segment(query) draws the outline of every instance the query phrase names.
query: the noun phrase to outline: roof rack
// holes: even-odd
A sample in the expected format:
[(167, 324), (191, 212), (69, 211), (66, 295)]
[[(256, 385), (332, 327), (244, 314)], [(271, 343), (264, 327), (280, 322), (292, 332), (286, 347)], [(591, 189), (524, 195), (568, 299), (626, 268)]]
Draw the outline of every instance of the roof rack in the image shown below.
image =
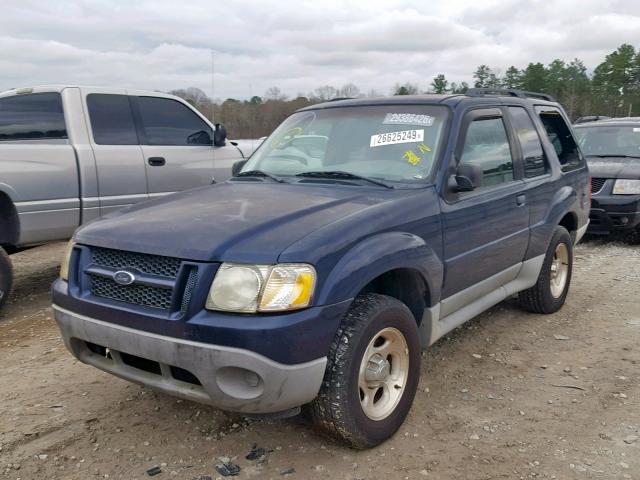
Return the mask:
[(355, 99), (355, 97), (337, 97), (333, 98), (326, 100), (326, 102), (333, 102), (338, 101)]
[(525, 91), (516, 89), (488, 88), (472, 88), (467, 90), (466, 95), (468, 96), (477, 97), (490, 95), (503, 96), (512, 96), (520, 98), (536, 98), (548, 101), (555, 102), (556, 100), (550, 95), (542, 93)]

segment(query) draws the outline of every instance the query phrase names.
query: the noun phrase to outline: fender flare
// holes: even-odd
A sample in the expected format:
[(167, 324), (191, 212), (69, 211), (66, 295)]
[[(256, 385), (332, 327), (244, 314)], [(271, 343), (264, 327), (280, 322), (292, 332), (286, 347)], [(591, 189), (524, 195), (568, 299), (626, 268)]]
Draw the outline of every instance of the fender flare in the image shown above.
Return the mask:
[(548, 208), (543, 218), (538, 221), (535, 225), (531, 225), (531, 231), (535, 235), (529, 243), (525, 258), (529, 259), (539, 255), (545, 253), (551, 239), (553, 232), (556, 227), (567, 214), (572, 214), (577, 224), (577, 216), (573, 207), (578, 200), (578, 193), (572, 186), (563, 186), (554, 193)]
[(428, 289), (429, 299), (429, 306), (439, 302), (444, 269), (443, 263), (430, 246), (421, 238), (410, 233), (402, 232), (386, 232), (369, 237), (358, 243), (346, 252), (333, 268), (321, 287), (317, 297), (318, 304), (322, 305), (338, 303), (342, 301), (354, 298), (365, 286), (378, 276), (395, 269), (413, 269), (421, 275)]
[(566, 214), (572, 212), (571, 205), (578, 200), (578, 194), (572, 186), (562, 186), (554, 195), (549, 209), (546, 214), (544, 221), (549, 224), (557, 225)]

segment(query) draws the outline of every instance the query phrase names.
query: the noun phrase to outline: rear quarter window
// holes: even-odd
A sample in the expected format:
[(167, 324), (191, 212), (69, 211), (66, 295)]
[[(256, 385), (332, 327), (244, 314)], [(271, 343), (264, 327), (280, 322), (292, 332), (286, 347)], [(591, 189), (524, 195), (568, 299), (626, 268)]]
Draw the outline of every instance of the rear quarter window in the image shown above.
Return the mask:
[(45, 139), (67, 139), (67, 133), (61, 97), (58, 92), (48, 92), (23, 95), (18, 95), (0, 98), (0, 141), (32, 140)]
[(567, 172), (584, 167), (585, 161), (581, 153), (570, 129), (559, 109), (548, 106), (535, 106), (536, 110), (547, 134), (547, 136), (555, 151), (563, 172)]

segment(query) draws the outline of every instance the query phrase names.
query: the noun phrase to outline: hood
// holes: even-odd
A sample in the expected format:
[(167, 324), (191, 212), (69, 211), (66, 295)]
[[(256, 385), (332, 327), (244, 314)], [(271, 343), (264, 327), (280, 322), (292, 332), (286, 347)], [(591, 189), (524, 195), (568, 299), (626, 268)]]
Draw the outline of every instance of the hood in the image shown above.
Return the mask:
[(605, 158), (595, 157), (587, 157), (587, 161), (591, 176), (595, 178), (615, 178), (640, 179), (640, 158), (603, 157)]
[(299, 184), (286, 184), (247, 181), (243, 182), (228, 182), (183, 192), (133, 206), (102, 218), (79, 229), (74, 238), (79, 243), (116, 249), (176, 257), (198, 261), (232, 261), (254, 263), (273, 263), (286, 247), (323, 226), (377, 204), (391, 200), (403, 191), (351, 186)]

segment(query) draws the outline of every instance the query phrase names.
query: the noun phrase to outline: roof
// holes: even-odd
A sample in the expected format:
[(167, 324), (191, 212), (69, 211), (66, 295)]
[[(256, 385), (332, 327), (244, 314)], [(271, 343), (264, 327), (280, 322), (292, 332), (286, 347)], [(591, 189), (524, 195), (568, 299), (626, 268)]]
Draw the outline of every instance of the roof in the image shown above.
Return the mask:
[(637, 126), (640, 122), (640, 117), (619, 117), (617, 118), (612, 118), (601, 120), (582, 123), (574, 125), (574, 128), (581, 128), (597, 126), (618, 126), (633, 125)]
[(499, 104), (514, 105), (518, 105), (535, 103), (541, 105), (558, 105), (555, 101), (551, 101), (539, 98), (496, 94), (473, 95), (459, 94), (423, 94), (421, 95), (401, 95), (370, 98), (371, 97), (334, 100), (306, 107), (300, 110), (301, 111), (330, 108), (360, 106), (391, 105), (445, 105), (453, 107), (459, 104), (490, 104), (495, 105), (497, 99)]
[(93, 86), (81, 85), (53, 85), (42, 85), (26, 87), (18, 87), (0, 92), (0, 97), (14, 95), (22, 93), (62, 92), (64, 90), (68, 88), (79, 88), (83, 90), (98, 93), (111, 94), (127, 94), (145, 96), (145, 95), (154, 96), (165, 96), (175, 98), (175, 96), (168, 93), (149, 90), (142, 90), (112, 87)]

